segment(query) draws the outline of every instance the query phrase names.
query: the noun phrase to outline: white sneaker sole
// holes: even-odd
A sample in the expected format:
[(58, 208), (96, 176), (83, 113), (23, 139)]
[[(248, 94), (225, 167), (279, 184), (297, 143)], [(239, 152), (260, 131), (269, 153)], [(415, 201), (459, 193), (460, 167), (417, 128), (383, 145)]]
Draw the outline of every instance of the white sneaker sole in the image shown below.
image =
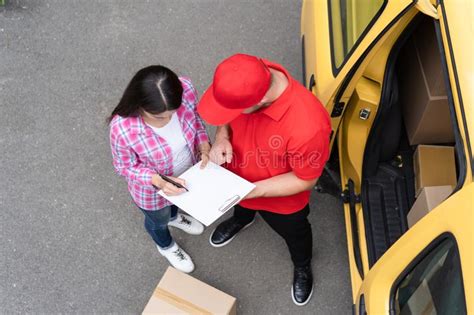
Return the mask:
[(169, 262), (171, 266), (180, 271), (184, 273), (188, 273), (186, 274), (193, 272), (195, 268), (195, 266), (193, 266), (193, 268), (189, 270), (185, 270), (178, 267), (180, 266), (176, 266), (172, 264), (172, 263), (168, 261)]
[(212, 246), (216, 248), (222, 247), (228, 244), (240, 233), (250, 226), (255, 222), (256, 218), (254, 218), (251, 222), (244, 226), (241, 230), (228, 240), (225, 242), (221, 244), (216, 244), (212, 242), (212, 236), (216, 229), (214, 229), (209, 238), (209, 242), (211, 245)]
[(303, 306), (307, 304), (310, 300), (312, 296), (314, 288), (314, 284), (312, 287), (311, 292), (309, 296), (305, 302), (301, 303), (297, 302), (294, 297), (294, 293), (293, 286), (292, 284), (291, 291), (291, 296), (294, 303), (295, 304), (299, 306)]

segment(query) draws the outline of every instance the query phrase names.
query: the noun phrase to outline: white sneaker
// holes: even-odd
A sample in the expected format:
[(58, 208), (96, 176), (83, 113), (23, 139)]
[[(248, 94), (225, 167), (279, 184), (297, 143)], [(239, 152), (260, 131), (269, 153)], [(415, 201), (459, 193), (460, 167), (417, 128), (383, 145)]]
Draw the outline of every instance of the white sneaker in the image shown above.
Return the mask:
[(198, 235), (202, 234), (204, 230), (204, 226), (199, 222), (195, 219), (188, 215), (183, 214), (179, 212), (176, 219), (168, 223), (168, 226), (170, 226), (178, 228), (189, 234), (194, 235)]
[(165, 257), (173, 267), (183, 272), (188, 273), (192, 272), (195, 267), (193, 262), (190, 256), (181, 248), (176, 243), (171, 247), (164, 250), (157, 246), (159, 253)]

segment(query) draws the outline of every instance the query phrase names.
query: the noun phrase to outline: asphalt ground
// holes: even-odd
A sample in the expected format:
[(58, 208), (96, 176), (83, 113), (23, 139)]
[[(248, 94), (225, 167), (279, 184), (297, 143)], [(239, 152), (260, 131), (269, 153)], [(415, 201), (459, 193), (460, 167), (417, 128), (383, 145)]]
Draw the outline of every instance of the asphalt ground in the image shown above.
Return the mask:
[[(143, 227), (143, 216), (131, 201), (124, 180), (113, 173), (105, 119), (117, 103), (127, 83), (138, 69), (151, 64), (162, 64), (190, 77), (201, 94), (210, 83), (215, 66), (224, 58), (237, 52), (259, 55), (282, 64), (297, 78), (301, 77), (299, 26), (301, 3), (295, 0), (271, 0), (237, 1), (225, 0), (113, 1), (7, 0), (7, 6), (0, 9), (0, 179), (0, 313), (65, 313), (98, 314), (109, 313), (132, 314), (140, 313), (168, 265), (164, 258), (160, 256)], [(310, 222), (313, 226), (315, 290), (312, 300), (304, 307), (295, 307), (290, 296), (292, 266), (286, 245), (261, 219), (227, 246), (219, 249), (209, 246), (208, 239), (215, 224), (198, 237), (173, 230), (176, 240), (192, 255), (197, 267), (192, 275), (238, 298), (239, 314), (347, 314), (351, 312), (351, 303), (346, 241), (341, 202), (331, 196), (314, 193), (311, 200)]]

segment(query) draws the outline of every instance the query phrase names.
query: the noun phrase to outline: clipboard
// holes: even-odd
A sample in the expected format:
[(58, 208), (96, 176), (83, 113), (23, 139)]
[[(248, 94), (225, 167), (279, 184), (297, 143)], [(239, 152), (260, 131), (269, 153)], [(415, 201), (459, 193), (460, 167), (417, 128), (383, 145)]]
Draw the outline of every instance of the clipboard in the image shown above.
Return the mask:
[(200, 169), (201, 161), (178, 177), (186, 180), (186, 187), (190, 190), (178, 196), (167, 196), (161, 191), (157, 192), (162, 196), (205, 225), (209, 226), (237, 204), (251, 191), (255, 188), (255, 185), (224, 168), (214, 163), (209, 162), (205, 169)]
[(227, 200), (219, 207), (219, 211), (223, 213), (227, 212), (228, 210), (234, 206), (237, 202), (241, 200), (241, 198), (239, 195), (235, 195)]

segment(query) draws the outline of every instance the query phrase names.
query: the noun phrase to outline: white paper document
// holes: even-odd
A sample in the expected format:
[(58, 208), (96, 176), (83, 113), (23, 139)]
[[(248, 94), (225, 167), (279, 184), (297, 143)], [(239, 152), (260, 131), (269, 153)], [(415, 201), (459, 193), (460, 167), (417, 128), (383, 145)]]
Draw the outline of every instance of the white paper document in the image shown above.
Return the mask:
[(222, 167), (214, 163), (209, 162), (205, 169), (200, 169), (201, 161), (178, 177), (185, 180), (186, 186), (189, 191), (177, 196), (168, 196), (159, 190), (159, 194), (207, 226), (211, 224), (238, 203), (251, 191), (255, 188), (255, 185)]

